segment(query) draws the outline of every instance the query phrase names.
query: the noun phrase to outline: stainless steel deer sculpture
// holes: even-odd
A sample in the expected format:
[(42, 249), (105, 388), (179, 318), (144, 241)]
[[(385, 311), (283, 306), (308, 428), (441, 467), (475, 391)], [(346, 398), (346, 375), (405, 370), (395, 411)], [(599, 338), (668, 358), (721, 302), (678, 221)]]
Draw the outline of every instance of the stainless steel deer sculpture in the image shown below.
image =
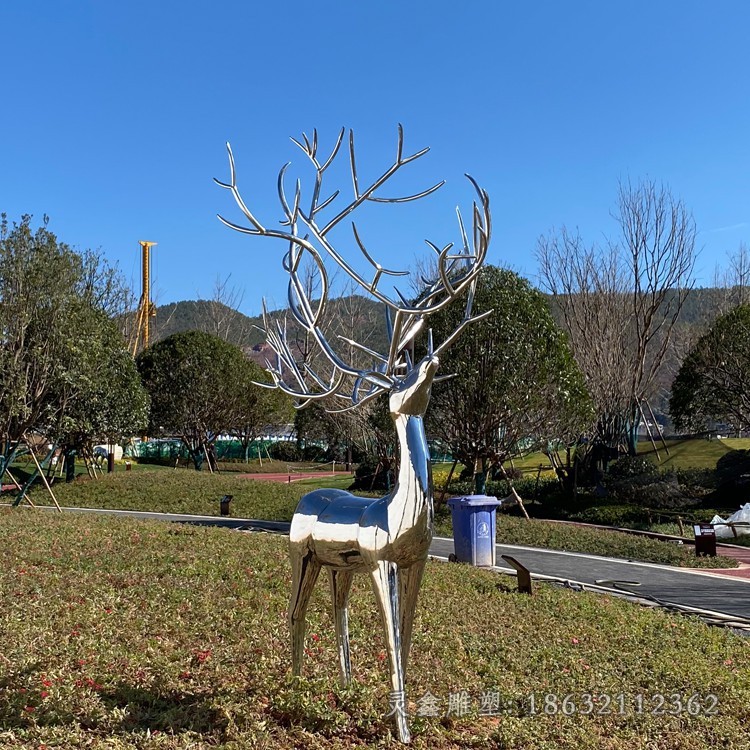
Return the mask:
[[(300, 409), (315, 399), (342, 397), (351, 402), (344, 410), (354, 408), (386, 392), (399, 443), (400, 465), (394, 489), (382, 499), (361, 498), (337, 489), (320, 489), (304, 495), (291, 523), (290, 546), (293, 580), (289, 616), (294, 674), (301, 673), (307, 604), (322, 567), (327, 566), (332, 594), (341, 681), (345, 684), (351, 679), (347, 603), (354, 573), (369, 574), (384, 624), (391, 679), (390, 703), (400, 741), (409, 742), (404, 683), (417, 598), (432, 536), (433, 508), (431, 469), (423, 422), (441, 354), (467, 325), (488, 315), (472, 316), (472, 301), (478, 273), (485, 259), (490, 236), (489, 196), (469, 177), (480, 199), (473, 206), (473, 230), (470, 242), (458, 211), (462, 250), (452, 253), (453, 243), (441, 248), (427, 241), (437, 255), (436, 281), (427, 281), (418, 301), (411, 303), (395, 289), (396, 301), (378, 288), (383, 276), (405, 276), (406, 272), (387, 270), (373, 259), (365, 247), (356, 225), (352, 223), (353, 239), (375, 271), (370, 282), (345, 261), (328, 239), (332, 229), (364, 202), (399, 203), (422, 199), (442, 186), (442, 182), (418, 194), (395, 198), (380, 197), (379, 188), (400, 169), (428, 152), (426, 148), (410, 156), (403, 156), (403, 129), (399, 126), (396, 160), (364, 190), (359, 187), (353, 133), (349, 132), (349, 167), (353, 184), (354, 198), (323, 223), (321, 213), (333, 204), (340, 191), (323, 200), (320, 195), (325, 173), (338, 154), (346, 131), (342, 129), (331, 153), (323, 163), (319, 160), (317, 132), (294, 141), (314, 166), (315, 178), (307, 211), (302, 208), (301, 183), (297, 180), (293, 200), (288, 201), (284, 185), (287, 163), (278, 174), (278, 193), (284, 216), (280, 229), (269, 229), (250, 211), (237, 188), (233, 155), (229, 144), (230, 183), (216, 182), (230, 191), (250, 226), (240, 226), (220, 217), (226, 225), (243, 233), (280, 239), (288, 244), (283, 266), (289, 275), (289, 304), (291, 315), (321, 351), (326, 373), (297, 362), (287, 341), (286, 326), (270, 319), (264, 301), (264, 330), (277, 362), (266, 362), (274, 385), (295, 398)], [(343, 339), (350, 351), (358, 350), (375, 362), (369, 369), (356, 368), (339, 355), (320, 329), (330, 286), (323, 261), (326, 255), (357, 285), (385, 305), (389, 342), (388, 352), (380, 354), (351, 339)], [(435, 349), (428, 331), (427, 354), (414, 365), (408, 352), (428, 317), (466, 292), (467, 299), (464, 318), (450, 336)], [(313, 302), (299, 274), (304, 256), (318, 269), (321, 288), (320, 302)]]

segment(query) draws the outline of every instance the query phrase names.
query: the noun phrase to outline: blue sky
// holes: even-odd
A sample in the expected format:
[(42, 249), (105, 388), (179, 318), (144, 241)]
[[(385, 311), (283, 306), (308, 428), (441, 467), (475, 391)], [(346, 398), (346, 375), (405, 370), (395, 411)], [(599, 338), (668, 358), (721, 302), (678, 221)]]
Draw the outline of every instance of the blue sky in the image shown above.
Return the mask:
[[(446, 178), (449, 184), (422, 206), (370, 206), (363, 219), (368, 244), (384, 265), (408, 268), (417, 256), (430, 253), (420, 242), (456, 240), (454, 205), (470, 206), (471, 194), (462, 174), (469, 171), (491, 194), (494, 225), (490, 259), (534, 278), (537, 236), (565, 224), (593, 240), (616, 233), (610, 214), (619, 180), (646, 177), (665, 182), (693, 210), (700, 234), (699, 283), (710, 284), (716, 263), (750, 237), (750, 107), (747, 44), (750, 4), (738, 1), (461, 2), (247, 2), (60, 0), (9, 0), (0, 7), (3, 113), (0, 119), (0, 209), (16, 220), (22, 213), (47, 214), (60, 238), (79, 248), (99, 248), (138, 284), (138, 239), (154, 240), (157, 302), (211, 296), (214, 278), (232, 273), (231, 282), (244, 291), (243, 312), (257, 313), (262, 295), (281, 304), (286, 286), (277, 242), (238, 235), (217, 222), (217, 212), (238, 220), (230, 197), (211, 181), (228, 177), (224, 141), (232, 141), (244, 198), (268, 225), (280, 218), (275, 185), (277, 169), (290, 159), (305, 183), (304, 159), (288, 138), (317, 127), (323, 149), (344, 125), (356, 131), (362, 183), (393, 159), (397, 122), (405, 125), (407, 150), (433, 149), (393, 188), (407, 190)], [(347, 234), (340, 236), (342, 251), (354, 252)], [(345, 172), (335, 186), (351, 190)]]

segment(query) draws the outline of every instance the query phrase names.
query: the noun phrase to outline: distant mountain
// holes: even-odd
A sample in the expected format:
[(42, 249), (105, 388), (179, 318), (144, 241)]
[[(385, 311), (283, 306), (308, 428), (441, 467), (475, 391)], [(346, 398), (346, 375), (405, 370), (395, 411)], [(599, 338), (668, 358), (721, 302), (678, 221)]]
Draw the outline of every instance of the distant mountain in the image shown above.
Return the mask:
[(251, 318), (218, 302), (203, 300), (189, 300), (170, 303), (157, 307), (155, 320), (153, 321), (154, 339), (159, 340), (175, 333), (191, 330), (198, 330), (216, 334), (238, 345), (245, 346), (260, 342), (263, 337), (252, 325), (260, 322), (258, 318)]
[[(263, 343), (265, 337), (257, 327), (263, 326), (261, 316), (249, 317), (218, 302), (203, 300), (189, 300), (170, 303), (158, 307), (156, 317), (152, 324), (152, 340), (159, 340), (177, 332), (189, 330), (201, 330), (218, 335), (246, 349), (251, 349)], [(330, 300), (327, 307), (327, 320), (337, 321), (333, 333), (350, 337), (374, 349), (385, 348), (386, 341), (385, 322), (382, 304), (360, 295), (354, 295)], [(678, 326), (685, 332), (692, 333), (701, 331), (737, 302), (735, 290), (716, 288), (698, 288), (690, 291), (681, 313)], [(286, 314), (289, 340), (297, 336), (298, 329), (291, 316)], [(283, 320), (286, 310), (270, 311), (271, 320)]]
[[(215, 334), (238, 345), (253, 359), (264, 366), (266, 358), (273, 359), (273, 354), (258, 326), (262, 326), (261, 316), (249, 317), (218, 302), (202, 300), (191, 300), (171, 303), (158, 307), (152, 334), (153, 340), (158, 340), (177, 332), (189, 330), (201, 330)], [(660, 417), (666, 414), (671, 383), (687, 350), (697, 338), (718, 316), (738, 302), (736, 290), (717, 288), (692, 289), (688, 295), (675, 330), (674, 339), (666, 358), (660, 378), (660, 394), (651, 405)], [(339, 336), (353, 339), (375, 351), (386, 351), (387, 343), (383, 305), (359, 294), (330, 300), (327, 306), (325, 330), (329, 333), (329, 341), (339, 350), (346, 348)], [(295, 355), (314, 345), (302, 335), (294, 319), (284, 309), (269, 312), (270, 319), (283, 325), (286, 317), (287, 337)], [(555, 315), (554, 305), (550, 305)]]
[[(265, 342), (265, 336), (259, 328), (263, 325), (262, 316), (249, 317), (218, 302), (202, 300), (190, 300), (171, 303), (157, 307), (157, 313), (152, 325), (152, 341), (157, 341), (175, 333), (190, 330), (200, 330), (217, 335), (241, 347), (252, 358), (263, 365), (270, 351)], [(340, 342), (339, 336), (350, 338), (376, 350), (386, 350), (387, 344), (383, 305), (358, 294), (330, 300), (327, 305), (324, 328), (328, 331), (331, 340)], [(287, 337), (294, 351), (301, 351), (311, 343), (305, 342), (298, 325), (286, 310), (269, 311), (269, 319), (283, 326), (286, 319)]]

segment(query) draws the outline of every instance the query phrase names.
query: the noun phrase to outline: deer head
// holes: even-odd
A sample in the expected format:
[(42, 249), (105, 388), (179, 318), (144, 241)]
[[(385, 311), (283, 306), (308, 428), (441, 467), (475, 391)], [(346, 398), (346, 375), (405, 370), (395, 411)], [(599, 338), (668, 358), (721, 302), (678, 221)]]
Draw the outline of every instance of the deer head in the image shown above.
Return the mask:
[[(315, 176), (308, 200), (303, 201), (301, 182), (297, 181), (290, 201), (284, 182), (289, 163), (280, 170), (276, 188), (284, 217), (280, 229), (270, 229), (256, 217), (238, 191), (232, 148), (227, 144), (230, 169), (230, 182), (215, 182), (230, 191), (249, 224), (244, 227), (219, 216), (222, 223), (242, 233), (278, 239), (287, 244), (283, 265), (289, 276), (288, 293), (289, 311), (298, 325), (311, 337), (322, 356), (323, 369), (296, 361), (287, 340), (286, 323), (270, 317), (263, 301), (263, 331), (276, 356), (276, 362), (265, 361), (274, 385), (259, 383), (263, 387), (276, 387), (295, 398), (298, 409), (320, 398), (337, 397), (349, 403), (336, 411), (350, 410), (386, 392), (390, 394), (391, 414), (424, 415), (441, 354), (467, 325), (491, 314), (472, 316), (472, 304), (477, 277), (485, 260), (490, 237), (489, 195), (468, 175), (479, 199), (473, 203), (471, 240), (457, 208), (461, 247), (454, 251), (454, 242), (441, 247), (426, 240), (436, 255), (435, 279), (423, 279), (423, 293), (412, 303), (397, 289), (389, 296), (379, 286), (384, 277), (408, 276), (408, 272), (386, 269), (374, 259), (366, 247), (355, 222), (351, 224), (353, 239), (373, 270), (372, 278), (365, 279), (336, 249), (329, 238), (331, 231), (364, 202), (403, 203), (421, 199), (440, 189), (444, 181), (413, 195), (386, 198), (379, 193), (383, 185), (403, 167), (427, 154), (428, 147), (406, 157), (403, 151), (403, 129), (399, 124), (396, 157), (393, 163), (365, 188), (360, 186), (356, 163), (354, 136), (349, 130), (349, 166), (353, 187), (353, 197), (334, 211), (340, 190), (322, 199), (325, 174), (340, 152), (346, 131), (343, 127), (330, 154), (324, 159), (319, 158), (317, 130), (310, 140), (304, 133), (301, 140), (292, 139), (314, 166)], [(321, 329), (330, 288), (324, 258), (332, 262), (360, 288), (385, 306), (388, 336), (388, 351), (377, 352), (349, 338), (339, 337), (350, 349), (365, 354), (371, 361), (369, 368), (356, 367), (339, 355)], [(468, 291), (464, 317), (447, 339), (434, 349), (430, 330), (427, 356), (413, 366), (409, 352), (430, 315), (443, 308)], [(313, 262), (320, 279), (320, 301), (313, 301), (300, 276), (301, 263), (306, 259)]]
[(430, 353), (414, 366), (401, 381), (391, 389), (389, 397), (389, 408), (392, 415), (424, 416), (429, 402), (432, 383), (440, 362), (434, 354)]

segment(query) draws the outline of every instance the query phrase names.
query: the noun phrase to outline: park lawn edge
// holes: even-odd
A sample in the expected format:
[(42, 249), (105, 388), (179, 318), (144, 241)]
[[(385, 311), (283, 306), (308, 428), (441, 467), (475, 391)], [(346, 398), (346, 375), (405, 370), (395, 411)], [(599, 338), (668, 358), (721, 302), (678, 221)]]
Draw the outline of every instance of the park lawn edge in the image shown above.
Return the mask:
[[(276, 536), (118, 518), (1, 510), (0, 517), (0, 623), (5, 634), (0, 653), (0, 742), (3, 747), (181, 748), (194, 747), (343, 748), (399, 746), (390, 736), (385, 652), (371, 593), (364, 577), (357, 577), (352, 600), (352, 650), (356, 682), (347, 689), (337, 686), (335, 646), (327, 585), (318, 584), (310, 610), (305, 677), (290, 677), (286, 617), (290, 572), (284, 540)], [(408, 684), (412, 715), (427, 692), (440, 699), (440, 717), (412, 716), (415, 748), (600, 748), (745, 748), (744, 728), (750, 720), (750, 642), (695, 620), (639, 607), (617, 599), (539, 585), (533, 597), (515, 594), (497, 574), (465, 567), (428, 563), (418, 614)], [(562, 716), (560, 706), (567, 695), (583, 710), (585, 695), (627, 696), (624, 714)], [(700, 696), (697, 716), (636, 713), (637, 696), (654, 703), (660, 695)], [(480, 717), (481, 694), (490, 691), (502, 696), (503, 711), (495, 717)], [(446, 715), (451, 699), (467, 692), (471, 711)], [(719, 715), (704, 716), (709, 694), (717, 695)], [(545, 699), (557, 711), (544, 715)]]

